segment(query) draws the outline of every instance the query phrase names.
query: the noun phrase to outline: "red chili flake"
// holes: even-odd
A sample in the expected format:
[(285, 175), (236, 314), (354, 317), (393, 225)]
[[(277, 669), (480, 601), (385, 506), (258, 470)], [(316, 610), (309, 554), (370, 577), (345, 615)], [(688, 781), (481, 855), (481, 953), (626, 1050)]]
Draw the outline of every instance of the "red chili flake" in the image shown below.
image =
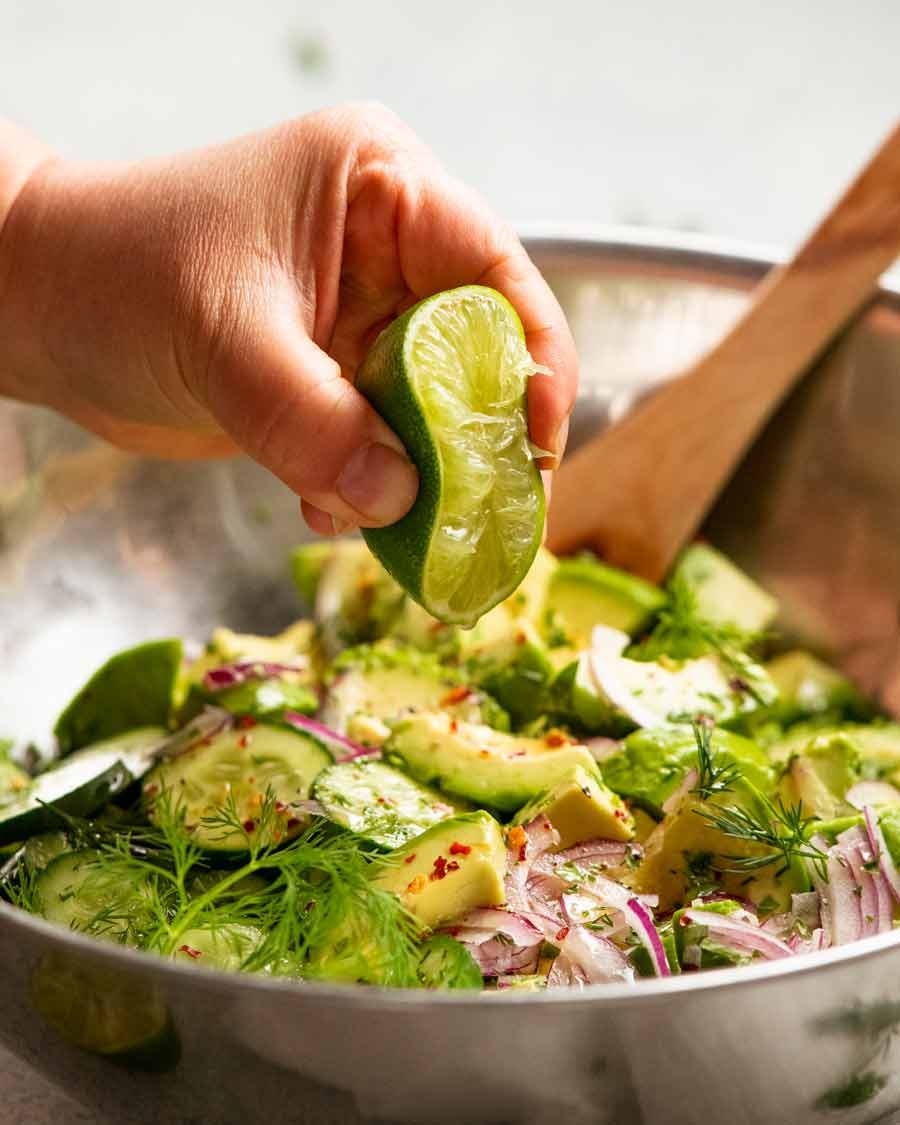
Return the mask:
[(521, 631), (517, 633), (515, 639), (515, 643), (520, 646), (525, 644), (527, 640), (527, 635)]
[(458, 842), (453, 842), (449, 849), (451, 855), (468, 855), (472, 852), (472, 847)]
[(434, 861), (433, 868), (434, 868), (429, 877), (432, 881), (436, 880), (440, 880), (444, 878), (447, 872), (447, 861), (445, 857), (439, 855)]
[(179, 947), (178, 951), (187, 955), (193, 959), (197, 959), (202, 956), (202, 952), (185, 944)]
[(568, 744), (571, 740), (564, 732), (557, 729), (551, 729), (545, 736), (544, 741), (546, 746), (556, 748)]
[(404, 859), (404, 863), (409, 864), (414, 861), (416, 857), (416, 853), (412, 853)]
[(614, 809), (614, 817), (618, 819), (623, 820), (627, 819), (627, 815), (624, 809)]
[(446, 872), (450, 872), (454, 871), (459, 870), (460, 866), (458, 861), (453, 860), (446, 864)]
[(279, 800), (276, 800), (275, 805), (275, 810), (277, 814), (282, 814), (288, 811), (288, 806)]
[(441, 706), (446, 706), (461, 702), (467, 698), (472, 693), (468, 687), (460, 685), (448, 691), (443, 697), (440, 702)]
[(238, 744), (241, 749), (246, 748), (249, 744), (250, 740), (250, 736), (245, 734), (239, 737)]
[(376, 799), (376, 803), (380, 805), (384, 805), (387, 803), (384, 797), (380, 796)]
[(299, 819), (295, 817), (292, 817), (287, 820), (286, 825), (286, 829), (292, 829), (298, 827), (301, 823)]
[(524, 849), (527, 844), (528, 837), (524, 830), (521, 826), (515, 826), (509, 829), (507, 837), (509, 845), (514, 848)]
[(451, 733), (457, 733), (458, 729), (458, 722), (456, 718), (452, 718), (450, 724), (450, 729)]
[(145, 796), (151, 797), (160, 792), (160, 785), (154, 782), (145, 786), (144, 791)]
[(570, 931), (569, 927), (565, 926), (555, 933), (555, 940), (560, 941), (564, 941), (568, 935)]
[(250, 833), (254, 832), (256, 828), (256, 822), (252, 819), (247, 819), (241, 824), (245, 832)]
[(249, 729), (254, 727), (257, 725), (257, 721), (253, 716), (247, 715), (239, 717), (237, 724), (240, 729)]
[(684, 927), (688, 926), (690, 923), (689, 919), (685, 916), (682, 916), (679, 921), (679, 924)]
[(490, 751), (486, 749), (479, 750), (479, 758), (484, 759), (489, 759), (491, 756)]

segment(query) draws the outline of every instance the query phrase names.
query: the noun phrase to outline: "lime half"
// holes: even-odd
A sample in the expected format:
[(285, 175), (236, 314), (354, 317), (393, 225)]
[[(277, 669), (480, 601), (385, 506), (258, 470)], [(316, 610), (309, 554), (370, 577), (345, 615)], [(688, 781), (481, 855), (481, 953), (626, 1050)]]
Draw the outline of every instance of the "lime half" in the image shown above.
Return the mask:
[(542, 370), (527, 352), (522, 326), (512, 305), (496, 291), (481, 286), (468, 286), (437, 294), (417, 304), (381, 333), (361, 366), (356, 384), (403, 441), (420, 474), (419, 496), (408, 514), (390, 527), (363, 530), (368, 546), (394, 578), (437, 620), (469, 627), (519, 586), (541, 542), (544, 514), (543, 488), (529, 442), (525, 395), (528, 376)]

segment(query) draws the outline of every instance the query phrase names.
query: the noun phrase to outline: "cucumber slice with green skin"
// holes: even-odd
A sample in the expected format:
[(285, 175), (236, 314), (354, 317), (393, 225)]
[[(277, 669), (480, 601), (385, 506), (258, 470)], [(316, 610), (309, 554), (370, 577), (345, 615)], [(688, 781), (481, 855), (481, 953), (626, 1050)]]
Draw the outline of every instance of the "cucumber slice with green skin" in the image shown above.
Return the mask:
[(182, 642), (176, 638), (139, 645), (114, 655), (92, 675), (59, 716), (54, 729), (61, 755), (102, 740), (108, 739), (138, 727), (167, 725), (171, 716), (173, 696), (182, 660)]
[(232, 923), (211, 927), (196, 927), (185, 931), (179, 935), (177, 947), (171, 953), (172, 959), (178, 962), (231, 971), (238, 971), (243, 963), (260, 945), (265, 937), (263, 931), (253, 926)]
[(50, 861), (36, 879), (35, 894), (42, 916), (55, 923), (102, 938), (125, 944), (140, 945), (142, 937), (154, 924), (150, 886), (145, 876), (141, 875), (131, 881), (123, 877), (121, 870), (107, 871), (99, 864), (100, 854), (90, 848), (62, 853)]
[(318, 775), (313, 791), (329, 818), (380, 848), (390, 849), (401, 846), (434, 824), (467, 810), (468, 806), (451, 800), (436, 790), (417, 782), (398, 769), (379, 761), (352, 761), (331, 766)]
[(30, 787), (16, 800), (0, 808), (0, 846), (26, 839), (36, 834), (61, 828), (61, 818), (54, 809), (75, 817), (89, 817), (114, 796), (142, 777), (152, 766), (168, 735), (163, 729), (150, 727), (136, 730), (77, 751), (35, 778)]
[(422, 987), (432, 989), (481, 989), (484, 984), (481, 971), (471, 955), (464, 945), (448, 935), (437, 934), (432, 936), (423, 943), (421, 960), (418, 967), (417, 975)]
[[(143, 796), (150, 821), (158, 820), (161, 798), (167, 795), (184, 814), (184, 826), (196, 843), (213, 852), (247, 852), (253, 835), (257, 831), (267, 792), (277, 801), (276, 814), (267, 827), (266, 845), (278, 843), (300, 833), (309, 818), (297, 804), (308, 799), (313, 781), (333, 761), (329, 753), (312, 737), (298, 731), (246, 720), (238, 729), (221, 732), (160, 763), (145, 779)], [(209, 823), (209, 818), (216, 818), (226, 806), (233, 809), (242, 827), (231, 828), (221, 823)]]

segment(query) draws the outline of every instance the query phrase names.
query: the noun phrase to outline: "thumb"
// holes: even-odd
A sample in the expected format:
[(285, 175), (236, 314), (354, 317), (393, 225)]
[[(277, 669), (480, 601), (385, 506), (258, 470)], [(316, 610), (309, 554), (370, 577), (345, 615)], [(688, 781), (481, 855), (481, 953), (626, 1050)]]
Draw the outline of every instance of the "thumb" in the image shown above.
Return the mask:
[(219, 357), (207, 389), (208, 408), (237, 443), (305, 500), (304, 510), (311, 507), (329, 514), (341, 525), (383, 526), (395, 522), (411, 508), (418, 488), (418, 476), (399, 439), (352, 384), (342, 376), (339, 365), (313, 343), (298, 324), (276, 325), (269, 323), (252, 344), (225, 358)]

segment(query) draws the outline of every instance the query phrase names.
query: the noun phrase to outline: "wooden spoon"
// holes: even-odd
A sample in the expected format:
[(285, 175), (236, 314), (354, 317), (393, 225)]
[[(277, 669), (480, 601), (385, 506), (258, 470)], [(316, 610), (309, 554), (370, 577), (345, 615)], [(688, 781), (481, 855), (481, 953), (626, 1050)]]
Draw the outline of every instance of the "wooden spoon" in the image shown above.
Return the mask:
[(900, 254), (900, 128), (899, 124), (789, 263), (774, 268), (757, 287), (751, 305), (723, 340), (684, 374), (650, 395), (619, 423), (589, 441), (564, 462), (555, 477), (547, 545), (559, 553), (589, 545), (610, 562), (656, 582), (664, 576), (679, 551), (694, 533), (772, 411), (838, 332), (873, 294), (880, 276)]

